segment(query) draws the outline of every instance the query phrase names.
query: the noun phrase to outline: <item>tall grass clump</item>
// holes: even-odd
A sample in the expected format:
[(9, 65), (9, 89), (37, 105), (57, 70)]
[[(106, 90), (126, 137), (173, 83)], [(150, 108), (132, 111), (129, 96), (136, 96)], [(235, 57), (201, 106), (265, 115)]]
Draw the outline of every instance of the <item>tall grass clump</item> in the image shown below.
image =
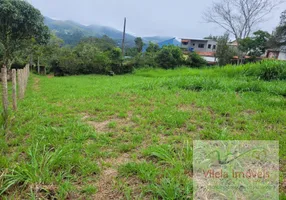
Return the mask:
[(285, 61), (271, 60), (266, 60), (259, 63), (252, 64), (246, 65), (246, 68), (244, 74), (247, 76), (253, 76), (257, 77), (257, 78), (265, 81), (278, 80), (286, 80), (286, 63)]
[(192, 156), (193, 150), (191, 146), (190, 145), (189, 141), (185, 141), (183, 145), (181, 147), (175, 148), (168, 145), (151, 146), (143, 152), (146, 156), (154, 157), (154, 158), (158, 159), (158, 162), (161, 163), (165, 164), (179, 167), (188, 170), (192, 170)]
[(61, 165), (63, 158), (66, 156), (68, 152), (61, 149), (59, 150), (46, 150), (46, 148), (43, 149), (43, 153), (39, 148), (37, 144), (33, 146), (28, 150), (28, 156), (29, 162), (25, 163), (21, 163), (14, 168), (2, 173), (0, 177), (0, 196), (11, 188), (15, 186), (19, 186), (23, 188), (23, 189), (27, 186), (31, 184), (46, 184), (51, 182), (59, 169), (65, 169), (68, 171), (65, 167)]

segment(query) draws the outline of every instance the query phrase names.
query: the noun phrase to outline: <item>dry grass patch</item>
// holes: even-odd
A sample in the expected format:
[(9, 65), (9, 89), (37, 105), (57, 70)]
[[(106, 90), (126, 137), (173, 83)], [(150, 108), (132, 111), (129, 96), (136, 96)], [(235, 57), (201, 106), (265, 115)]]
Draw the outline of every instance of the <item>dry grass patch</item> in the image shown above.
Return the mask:
[(41, 90), (40, 89), (39, 85), (40, 79), (36, 77), (35, 79), (34, 77), (33, 90), (37, 91)]
[(116, 179), (118, 175), (118, 171), (117, 170), (118, 166), (129, 162), (130, 158), (129, 154), (124, 153), (119, 156), (120, 157), (114, 158), (109, 158), (104, 160), (105, 163), (109, 163), (114, 165), (113, 166), (103, 170), (97, 183), (96, 182), (96, 186), (98, 190), (96, 194), (94, 195), (94, 199), (102, 200), (111, 199), (122, 199), (124, 195), (123, 196), (122, 192), (117, 190), (115, 186), (116, 184)]
[(95, 118), (94, 116), (86, 115), (82, 118), (82, 120), (87, 122), (87, 123), (93, 127), (94, 127), (97, 132), (102, 133), (108, 132), (115, 129), (116, 130), (123, 129), (121, 128), (128, 127), (133, 127), (133, 129), (136, 125), (132, 120), (132, 113), (130, 112), (128, 112), (126, 117), (110, 116), (107, 120), (99, 122), (100, 121), (96, 121), (90, 120)]

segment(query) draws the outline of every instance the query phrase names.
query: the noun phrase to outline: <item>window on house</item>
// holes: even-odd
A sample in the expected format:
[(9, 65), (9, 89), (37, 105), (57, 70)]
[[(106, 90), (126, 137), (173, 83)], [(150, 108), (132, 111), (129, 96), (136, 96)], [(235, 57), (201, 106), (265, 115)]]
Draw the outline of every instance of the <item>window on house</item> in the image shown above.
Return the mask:
[(213, 49), (216, 49), (216, 45), (213, 45)]
[(211, 49), (211, 46), (213, 45), (209, 44), (208, 45), (208, 49)]
[(198, 47), (200, 48), (204, 48), (204, 44), (199, 44)]
[(182, 42), (183, 45), (188, 45), (188, 42)]
[(195, 43), (193, 43), (193, 46), (195, 46)]

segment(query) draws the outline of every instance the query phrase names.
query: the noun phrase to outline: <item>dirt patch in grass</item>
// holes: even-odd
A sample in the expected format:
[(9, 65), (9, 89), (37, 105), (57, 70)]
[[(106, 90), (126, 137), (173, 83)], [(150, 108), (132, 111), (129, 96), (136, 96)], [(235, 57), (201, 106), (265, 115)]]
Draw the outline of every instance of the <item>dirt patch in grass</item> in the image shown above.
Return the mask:
[(103, 171), (97, 184), (96, 185), (98, 190), (96, 194), (94, 195), (94, 199), (102, 200), (109, 199), (120, 199), (124, 196), (121, 193), (121, 192), (115, 190), (114, 186), (115, 182), (115, 178), (117, 177), (118, 173), (116, 169), (110, 168)]
[(104, 160), (104, 162), (113, 164), (113, 167), (108, 168), (102, 171), (99, 180), (96, 184), (96, 186), (98, 190), (96, 194), (94, 195), (94, 199), (102, 200), (109, 199), (122, 199), (123, 197), (123, 193), (115, 188), (115, 182), (118, 175), (118, 171), (117, 170), (118, 166), (129, 162), (130, 158), (129, 154), (125, 153), (116, 158), (109, 158)]
[(108, 158), (103, 161), (106, 163), (110, 163), (114, 165), (114, 166), (118, 166), (128, 162), (130, 159), (130, 155), (126, 153), (124, 153), (119, 156), (120, 157), (114, 158)]
[(178, 110), (181, 111), (187, 112), (191, 111), (195, 111), (200, 110), (202, 109), (194, 104), (196, 103), (192, 103), (188, 104), (183, 104), (178, 106)]
[(198, 106), (194, 103), (189, 103), (191, 104), (182, 104), (177, 107), (179, 111), (187, 112), (202, 113), (207, 111), (208, 112), (209, 112), (212, 117), (215, 117), (216, 115), (215, 111), (209, 106), (208, 107), (204, 107)]
[(53, 185), (46, 185), (39, 184), (31, 186), (31, 190), (34, 190), (35, 195), (37, 199), (56, 199), (56, 195), (58, 190), (57, 186)]
[(153, 199), (151, 194), (144, 194), (144, 197), (141, 196), (142, 192), (142, 187), (145, 187), (147, 184), (143, 182), (138, 178), (135, 176), (129, 176), (131, 177), (121, 179), (123, 180), (125, 186), (127, 186), (130, 190), (130, 195), (132, 198), (133, 199), (141, 199), (146, 200)]
[(38, 78), (34, 78), (33, 88), (33, 90), (38, 91), (39, 91), (40, 87), (39, 86), (40, 79)]
[(249, 109), (242, 112), (244, 115), (252, 115), (256, 114), (256, 111)]
[(88, 121), (87, 123), (92, 126), (97, 130), (95, 131), (101, 132), (105, 132), (111, 130), (108, 128), (108, 124), (113, 120), (107, 120), (109, 121), (98, 122), (92, 121)]
[(91, 121), (92, 116), (88, 115), (86, 115), (81, 119), (87, 122), (90, 125), (95, 128), (96, 131), (100, 133), (108, 132), (115, 129), (116, 131), (118, 128), (129, 127), (134, 127), (137, 125), (131, 120), (132, 116), (132, 112), (128, 112), (126, 117), (122, 118), (117, 116), (110, 116), (107, 120), (99, 122), (97, 121)]

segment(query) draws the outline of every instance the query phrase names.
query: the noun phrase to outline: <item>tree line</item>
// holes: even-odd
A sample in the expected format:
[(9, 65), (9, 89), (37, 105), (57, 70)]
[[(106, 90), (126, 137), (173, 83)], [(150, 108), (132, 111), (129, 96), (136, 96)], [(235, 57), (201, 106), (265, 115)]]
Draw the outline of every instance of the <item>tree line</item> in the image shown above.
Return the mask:
[[(183, 65), (191, 67), (201, 67), (207, 65), (206, 61), (194, 52), (184, 55), (179, 47), (169, 46), (165, 46), (161, 48), (156, 44), (150, 43), (144, 54), (142, 51), (144, 44), (142, 38), (135, 38), (136, 47), (126, 49), (124, 56), (121, 51), (116, 42), (106, 36), (100, 38), (90, 37), (81, 39), (76, 45), (70, 46), (66, 44), (48, 29), (44, 24), (44, 19), (40, 12), (27, 2), (19, 0), (0, 0), (0, 47), (1, 65), (8, 68), (18, 68), (29, 62), (32, 65), (36, 66), (37, 71), (40, 65), (47, 66), (49, 71), (53, 71), (57, 75), (89, 74), (93, 73), (102, 74), (121, 74), (131, 72), (134, 68), (145, 67), (161, 67), (167, 69)], [(257, 1), (249, 0), (233, 1), (235, 0), (221, 0), (221, 3), (214, 3), (210, 8), (211, 12), (205, 17), (208, 22), (215, 23), (223, 27), (228, 32), (223, 36), (210, 36), (209, 38), (218, 41), (216, 56), (220, 65), (224, 65), (230, 63), (234, 55), (241, 57), (246, 55), (254, 57), (260, 56), (264, 53), (266, 49), (271, 47), (280, 48), (285, 46), (286, 18), (286, 11), (281, 14), (281, 22), (272, 35), (264, 31), (257, 31), (252, 34), (253, 26), (257, 25), (278, 3), (266, 0)], [(233, 49), (228, 45), (230, 35), (234, 36), (238, 45), (238, 49)]]
[(3, 66), (9, 69), (14, 68), (20, 68), (29, 62), (32, 65), (36, 66), (35, 68), (39, 73), (39, 67), (44, 66), (48, 67), (48, 72), (53, 71), (56, 76), (82, 74), (122, 74), (131, 72), (134, 68), (144, 66), (168, 68), (174, 68), (181, 65), (186, 65), (203, 66), (207, 63), (197, 55), (193, 54), (187, 59), (185, 59), (181, 50), (177, 47), (167, 46), (160, 49), (158, 45), (151, 43), (148, 48), (146, 53), (142, 53), (143, 43), (142, 38), (135, 38), (136, 47), (133, 49), (127, 49), (127, 55), (133, 51), (132, 59), (125, 59), (115, 41), (106, 36), (100, 38), (90, 37), (81, 39), (79, 43), (75, 45), (66, 45), (63, 40), (59, 38), (54, 34), (49, 31), (48, 27), (44, 25), (44, 19), (39, 10), (36, 9), (26, 1), (16, 0), (12, 1), (6, 0), (0, 0), (0, 55), (3, 59), (1, 61)]

